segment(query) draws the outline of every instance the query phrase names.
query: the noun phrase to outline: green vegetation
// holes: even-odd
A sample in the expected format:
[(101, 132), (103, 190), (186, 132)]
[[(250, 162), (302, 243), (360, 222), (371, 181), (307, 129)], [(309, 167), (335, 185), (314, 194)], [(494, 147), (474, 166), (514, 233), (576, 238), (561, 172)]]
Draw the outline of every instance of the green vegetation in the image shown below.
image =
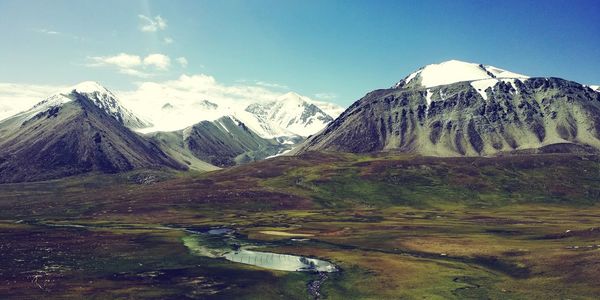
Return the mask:
[[(274, 271), (199, 255), (184, 245), (194, 233), (177, 229), (190, 228), (201, 231), (217, 227), (235, 228), (238, 238), (260, 246), (257, 250), (319, 258), (335, 263), (342, 272), (328, 274), (319, 289), (322, 299), (480, 299), (599, 298), (600, 292), (596, 280), (600, 274), (600, 160), (597, 156), (556, 155), (521, 156), (510, 158), (427, 158), (402, 155), (361, 156), (308, 153), (303, 159), (284, 157), (208, 173), (167, 173), (159, 171), (144, 171), (110, 176), (96, 174), (44, 182), (0, 185), (0, 295), (4, 298), (109, 298), (204, 299), (305, 299), (314, 297), (307, 286), (320, 279), (319, 274)], [(269, 234), (273, 231), (309, 235), (302, 237)]]

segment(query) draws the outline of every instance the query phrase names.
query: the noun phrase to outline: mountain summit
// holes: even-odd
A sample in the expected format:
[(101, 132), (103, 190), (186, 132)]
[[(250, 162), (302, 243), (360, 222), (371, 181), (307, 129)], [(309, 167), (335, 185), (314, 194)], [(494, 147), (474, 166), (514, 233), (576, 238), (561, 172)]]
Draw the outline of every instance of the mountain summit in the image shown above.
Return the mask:
[(312, 137), (298, 151), (323, 150), (353, 152), (396, 151), (435, 156), (483, 156), (526, 151), (597, 151), (600, 147), (600, 93), (579, 83), (557, 78), (529, 77), (495, 67), (453, 60), (426, 66), (408, 75), (390, 89), (375, 90), (358, 100), (319, 134)]
[(31, 109), (0, 122), (0, 182), (30, 181), (56, 178), (93, 171), (112, 173), (126, 171), (138, 168), (147, 168), (168, 167), (182, 169), (186, 167), (172, 159), (151, 142), (131, 131), (128, 126), (143, 126), (143, 121), (121, 106), (115, 96), (108, 90), (95, 83), (87, 82), (53, 95), (37, 104)]
[(96, 82), (90, 81), (86, 81), (66, 89), (50, 96), (37, 104), (31, 109), (16, 115), (23, 119), (27, 119), (33, 117), (37, 114), (52, 108), (58, 108), (65, 104), (73, 101), (81, 97), (85, 98), (90, 101), (93, 105), (99, 108), (122, 124), (133, 129), (148, 127), (152, 124), (135, 115), (134, 113), (122, 106), (117, 97), (110, 91)]
[(270, 135), (274, 137), (288, 135), (308, 136), (317, 132), (324, 128), (333, 118), (316, 105), (308, 98), (293, 92), (289, 92), (279, 97), (274, 101), (262, 103), (253, 103), (244, 110), (256, 116), (261, 124), (268, 124), (271, 130)]
[(412, 73), (396, 84), (394, 88), (413, 87), (421, 87), (428, 88), (442, 85), (446, 85), (464, 81), (475, 81), (489, 79), (526, 79), (530, 77), (491, 66), (454, 60), (450, 60), (437, 64), (428, 65)]
[(151, 126), (151, 124), (137, 116), (134, 113), (123, 107), (117, 97), (110, 91), (98, 83), (93, 81), (87, 81), (78, 84), (70, 88), (66, 92), (66, 94), (75, 93), (86, 96), (90, 100), (98, 107), (116, 119), (124, 125), (130, 128), (143, 128)]

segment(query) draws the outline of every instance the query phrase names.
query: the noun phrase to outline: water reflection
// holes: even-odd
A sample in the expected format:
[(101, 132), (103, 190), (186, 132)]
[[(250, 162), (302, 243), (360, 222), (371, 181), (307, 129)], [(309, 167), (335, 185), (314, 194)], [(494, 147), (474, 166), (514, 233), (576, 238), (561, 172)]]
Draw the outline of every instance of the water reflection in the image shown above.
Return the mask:
[(213, 258), (224, 258), (230, 261), (245, 264), (261, 267), (274, 270), (301, 272), (335, 272), (339, 269), (333, 264), (323, 260), (294, 255), (248, 250), (261, 245), (246, 243), (242, 241), (234, 235), (234, 230), (226, 228), (219, 228), (201, 232), (194, 231), (194, 234), (184, 237), (183, 241), (185, 245), (193, 254)]

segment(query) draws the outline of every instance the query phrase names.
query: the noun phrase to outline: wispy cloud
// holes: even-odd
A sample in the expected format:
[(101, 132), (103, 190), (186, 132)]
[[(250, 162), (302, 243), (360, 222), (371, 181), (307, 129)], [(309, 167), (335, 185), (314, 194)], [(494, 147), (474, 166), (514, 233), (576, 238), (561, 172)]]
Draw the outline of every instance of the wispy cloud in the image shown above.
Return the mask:
[(143, 78), (149, 78), (153, 76), (153, 74), (139, 70), (135, 69), (130, 69), (125, 68), (117, 70), (119, 73), (136, 77)]
[(171, 59), (166, 55), (158, 53), (150, 54), (143, 58), (138, 55), (123, 53), (111, 56), (102, 56), (88, 57), (89, 63), (85, 66), (92, 67), (113, 67), (117, 69), (119, 73), (142, 78), (147, 78), (154, 75), (151, 71), (165, 71), (169, 69), (171, 65)]
[(47, 29), (43, 28), (45, 29), (36, 29), (33, 31), (37, 31), (35, 32), (51, 35), (58, 35), (62, 33), (57, 31)]
[(100, 66), (111, 65), (116, 66), (120, 68), (132, 68), (141, 65), (142, 61), (139, 55), (134, 55), (123, 53), (112, 56), (98, 56), (88, 58), (93, 62), (89, 66), (95, 67)]
[(338, 96), (337, 94), (333, 93), (324, 92), (322, 93), (316, 93), (314, 96), (319, 99), (326, 100), (332, 100), (337, 98)]
[(163, 40), (165, 44), (171, 44), (175, 41), (170, 37), (165, 37)]
[[(121, 91), (119, 94), (125, 105), (141, 115), (150, 118), (160, 118), (159, 122), (169, 124), (170, 130), (180, 129), (199, 122), (203, 116), (198, 116), (198, 110), (194, 108), (204, 100), (218, 104), (220, 108), (227, 110), (243, 107), (256, 102), (269, 102), (279, 99), (286, 92), (276, 88), (258, 86), (252, 81), (230, 85), (218, 81), (212, 76), (204, 74), (196, 74), (194, 75), (182, 75), (175, 80), (161, 81), (150, 81), (138, 82), (137, 89), (130, 91)], [(342, 107), (322, 101), (316, 101), (308, 97), (302, 97), (308, 101), (317, 105), (329, 114), (336, 116), (343, 111)], [(178, 113), (172, 116), (165, 115), (162, 107), (167, 103), (179, 108)], [(204, 117), (208, 118), (220, 116), (212, 114)]]
[(186, 68), (188, 64), (188, 60), (184, 57), (179, 57), (175, 60), (180, 64), (181, 67)]
[(167, 28), (167, 20), (162, 18), (160, 15), (158, 15), (152, 18), (150, 15), (150, 17), (140, 14), (139, 13), (138, 18), (143, 22), (140, 26), (140, 30), (144, 32), (155, 32), (159, 30), (163, 30)]
[[(194, 107), (200, 104), (205, 99), (215, 103), (224, 108), (232, 108), (241, 107), (257, 101), (262, 101), (266, 102), (276, 100), (285, 93), (280, 90), (256, 85), (252, 82), (230, 85), (219, 82), (214, 77), (204, 74), (195, 74), (193, 75), (183, 75), (173, 80), (161, 81), (141, 80), (136, 83), (137, 87), (132, 90), (114, 91), (124, 105), (142, 116), (163, 116), (161, 110), (166, 102), (183, 109), (173, 118), (173, 130), (182, 128), (200, 121), (197, 111)], [(54, 86), (6, 83), (0, 83), (0, 120), (30, 108), (40, 101), (57, 92), (67, 90), (67, 86)], [(344, 109), (332, 103), (317, 101), (307, 98), (329, 114), (336, 117)], [(152, 75), (139, 69), (127, 68), (121, 68), (119, 72), (142, 78), (146, 78)], [(132, 66), (131, 62), (135, 61), (135, 57), (129, 62), (123, 63), (125, 56), (120, 60), (110, 60), (121, 65)], [(141, 62), (137, 67), (143, 67), (143, 61), (140, 57)]]
[(156, 116), (161, 115), (161, 108), (167, 102), (174, 106), (184, 108), (188, 107), (191, 109), (181, 109), (182, 115), (178, 115), (172, 126), (179, 127), (181, 122), (189, 122), (186, 126), (199, 121), (199, 116), (195, 115), (194, 105), (205, 99), (215, 103), (222, 107), (241, 107), (255, 101), (272, 101), (283, 94), (274, 90), (250, 84), (227, 85), (217, 81), (214, 77), (204, 74), (196, 74), (194, 75), (182, 75), (175, 80), (161, 81), (146, 81), (138, 83), (138, 88), (132, 91), (120, 91), (121, 98), (127, 106), (144, 116)]
[(282, 89), (286, 89), (290, 88), (286, 85), (282, 85), (282, 84), (268, 82), (262, 81), (256, 81), (255, 83), (256, 85), (265, 87)]
[(63, 32), (49, 29), (45, 28), (40, 28), (42, 29), (37, 28), (39, 29), (32, 29), (33, 32), (50, 36), (60, 37), (64, 37), (72, 39), (81, 41), (85, 41), (89, 39), (85, 38), (75, 35), (68, 33)]
[(154, 66), (156, 69), (161, 70), (168, 70), (171, 64), (171, 61), (169, 57), (163, 54), (151, 54), (144, 58), (143, 63), (144, 65), (149, 66)]
[(239, 83), (251, 84), (262, 87), (280, 89), (289, 89), (289, 86), (281, 84), (270, 82), (258, 80), (240, 79), (235, 81)]

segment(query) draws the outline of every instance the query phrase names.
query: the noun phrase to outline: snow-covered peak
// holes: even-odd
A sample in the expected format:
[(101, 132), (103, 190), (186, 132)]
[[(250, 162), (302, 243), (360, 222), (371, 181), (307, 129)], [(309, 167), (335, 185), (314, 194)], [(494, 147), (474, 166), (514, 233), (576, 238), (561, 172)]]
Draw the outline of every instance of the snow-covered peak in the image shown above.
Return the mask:
[(527, 76), (512, 72), (492, 66), (466, 62), (455, 60), (451, 60), (440, 63), (428, 65), (412, 73), (396, 84), (395, 87), (412, 86), (418, 86), (426, 88), (466, 81), (471, 81), (489, 79), (514, 78), (527, 79)]
[(284, 94), (279, 97), (280, 99), (295, 98), (305, 98), (305, 97), (295, 92), (291, 91)]
[(97, 92), (98, 93), (113, 94), (107, 89), (101, 85), (97, 82), (93, 81), (86, 81), (78, 84), (74, 86), (69, 88), (67, 92), (70, 92), (75, 91), (79, 93), (92, 94)]
[(138, 117), (129, 110), (122, 106), (120, 102), (114, 94), (107, 89), (96, 82), (90, 81), (86, 81), (73, 86), (54, 94), (39, 102), (30, 109), (20, 114), (19, 117), (26, 120), (42, 112), (59, 107), (78, 99), (80, 96), (89, 101), (124, 125), (133, 128), (143, 128), (150, 125), (148, 122)]
[(281, 103), (296, 105), (302, 105), (305, 103), (310, 103), (311, 99), (307, 97), (298, 94), (294, 92), (289, 92), (287, 93), (282, 95), (278, 97), (276, 102)]
[(289, 92), (277, 98), (278, 102), (291, 102), (298, 106), (299, 105), (303, 105), (304, 103), (309, 104), (313, 104), (328, 115), (335, 119), (337, 117), (346, 109), (338, 105), (330, 102), (318, 101), (312, 99), (306, 96), (303, 96), (294, 92)]
[(234, 117), (260, 136), (266, 138), (307, 136), (318, 132), (343, 111), (342, 107), (331, 103), (316, 101), (295, 92), (290, 92), (273, 97), (269, 100), (249, 101), (245, 102), (227, 101), (220, 99), (218, 103), (211, 100), (196, 100), (191, 103), (174, 98), (162, 103), (154, 108), (149, 107), (146, 114), (155, 126), (138, 130), (138, 132), (145, 133), (160, 131), (171, 131), (180, 130), (193, 125), (202, 121), (214, 121), (226, 115)]
[[(245, 108), (245, 112), (252, 114), (259, 124), (267, 125), (255, 131), (264, 137), (275, 137), (296, 135), (299, 136), (308, 136), (313, 134), (324, 128), (333, 118), (325, 112), (315, 103), (309, 98), (293, 92), (289, 92), (278, 97), (274, 101), (252, 103)], [(253, 122), (249, 122), (245, 119), (243, 121), (254, 130)]]

